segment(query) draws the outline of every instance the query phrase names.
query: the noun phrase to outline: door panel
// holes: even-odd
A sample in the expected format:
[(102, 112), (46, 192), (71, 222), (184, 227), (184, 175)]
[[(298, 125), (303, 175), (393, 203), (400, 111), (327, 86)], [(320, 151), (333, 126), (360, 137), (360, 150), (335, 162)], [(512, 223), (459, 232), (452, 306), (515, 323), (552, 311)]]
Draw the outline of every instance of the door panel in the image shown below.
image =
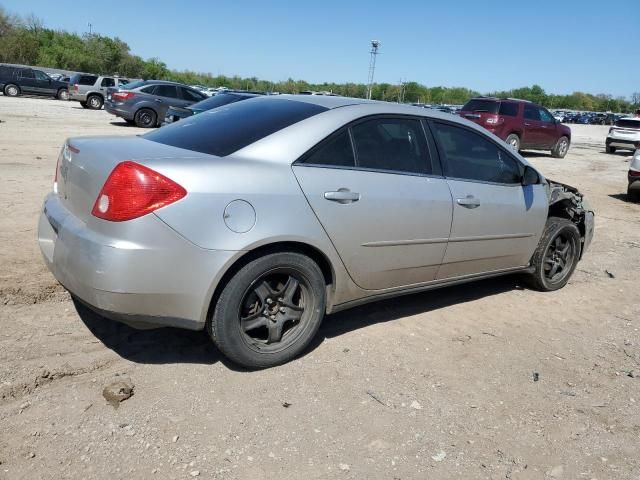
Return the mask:
[(445, 179), (410, 175), (356, 170), (295, 165), (293, 170), (311, 207), (335, 246), (354, 282), (362, 288), (372, 290), (389, 288), (431, 281), (435, 278), (444, 255), (451, 225), (452, 213), (451, 195)]
[(518, 185), (500, 185), (458, 180), (447, 180), (454, 200), (453, 219), (451, 234), (443, 263), (436, 278), (443, 279), (524, 266), (528, 263), (536, 247), (545, 224), (548, 205), (543, 185), (522, 186)]

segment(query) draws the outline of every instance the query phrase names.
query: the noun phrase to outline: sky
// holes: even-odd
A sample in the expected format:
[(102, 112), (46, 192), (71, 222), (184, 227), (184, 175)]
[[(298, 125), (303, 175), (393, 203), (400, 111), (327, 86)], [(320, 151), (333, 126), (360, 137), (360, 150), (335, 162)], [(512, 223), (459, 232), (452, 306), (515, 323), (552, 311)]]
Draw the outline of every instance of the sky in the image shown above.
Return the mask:
[(10, 13), (25, 15), (33, 13), (43, 21), (46, 27), (84, 33), (92, 22), (94, 32), (118, 37), (128, 43), (132, 52), (145, 58), (158, 57), (173, 69), (256, 77), (272, 81), (285, 80), (290, 77), (311, 82), (344, 82), (367, 83), (371, 39), (382, 41), (375, 73), (375, 82), (417, 81), (428, 86), (467, 87), (484, 93), (538, 84), (550, 93), (565, 94), (577, 91), (627, 96), (640, 90), (640, 0), (467, 0), (382, 2), (353, 0), (296, 1), (156, 0), (113, 1), (99, 4), (74, 0), (0, 0), (0, 4)]

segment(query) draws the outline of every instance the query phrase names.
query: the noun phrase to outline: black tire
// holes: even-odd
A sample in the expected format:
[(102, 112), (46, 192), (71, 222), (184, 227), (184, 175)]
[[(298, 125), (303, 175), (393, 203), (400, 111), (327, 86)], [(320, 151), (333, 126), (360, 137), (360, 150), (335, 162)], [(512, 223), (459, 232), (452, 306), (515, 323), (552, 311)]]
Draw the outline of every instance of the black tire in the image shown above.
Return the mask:
[(62, 88), (60, 89), (59, 89), (56, 95), (56, 98), (59, 100), (69, 101), (69, 94), (67, 89), (66, 88)]
[(543, 234), (531, 260), (531, 265), (535, 268), (534, 272), (527, 276), (527, 283), (534, 289), (545, 292), (558, 290), (566, 285), (573, 273), (580, 258), (581, 242), (581, 236), (577, 226), (567, 219), (556, 217), (550, 217), (547, 221)]
[(87, 102), (86, 102), (89, 109), (98, 110), (100, 110), (103, 106), (104, 101), (102, 97), (96, 94), (92, 94), (87, 97)]
[(157, 126), (157, 116), (156, 112), (151, 109), (147, 108), (142, 108), (137, 111), (134, 117), (134, 121), (137, 126), (141, 128), (152, 128)]
[(630, 201), (636, 202), (640, 202), (640, 190), (628, 188), (627, 192), (627, 196)]
[(20, 89), (17, 85), (13, 84), (6, 84), (4, 88), (4, 95), (10, 97), (16, 97), (20, 95), (21, 93)]
[(616, 147), (606, 146), (606, 153), (612, 154), (616, 152)]
[(516, 152), (520, 150), (520, 139), (518, 135), (514, 133), (513, 133), (509, 135), (508, 136), (505, 140), (506, 143), (513, 148)]
[(562, 136), (557, 142), (553, 149), (552, 148), (551, 153), (554, 158), (564, 158), (569, 150), (570, 142), (567, 136)]
[(325, 284), (322, 272), (317, 264), (305, 255), (291, 252), (269, 254), (251, 261), (233, 275), (218, 296), (213, 313), (207, 324), (207, 329), (213, 341), (222, 353), (233, 362), (244, 367), (254, 369), (267, 368), (285, 363), (297, 357), (309, 344), (317, 332), (325, 312)]
[(87, 104), (87, 102), (83, 101), (81, 101), (79, 102), (83, 109), (84, 108), (86, 109), (89, 108)]

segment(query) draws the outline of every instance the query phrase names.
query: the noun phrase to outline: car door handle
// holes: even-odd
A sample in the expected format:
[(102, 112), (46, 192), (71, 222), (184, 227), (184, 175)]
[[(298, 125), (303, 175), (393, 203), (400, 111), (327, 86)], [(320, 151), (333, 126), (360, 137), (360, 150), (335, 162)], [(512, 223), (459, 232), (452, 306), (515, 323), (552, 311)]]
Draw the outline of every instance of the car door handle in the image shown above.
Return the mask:
[(348, 189), (341, 188), (337, 191), (329, 191), (324, 193), (324, 199), (337, 202), (341, 204), (345, 204), (355, 202), (360, 199), (360, 194), (356, 192), (352, 192)]
[(526, 123), (525, 121), (524, 125), (527, 126), (531, 126), (531, 124), (530, 123)]
[(468, 196), (464, 198), (460, 198), (456, 199), (457, 204), (466, 208), (472, 209), (476, 208), (480, 206), (480, 200), (476, 198), (471, 195), (468, 195)]
[(165, 103), (163, 101), (159, 99), (155, 99), (155, 102), (160, 103)]

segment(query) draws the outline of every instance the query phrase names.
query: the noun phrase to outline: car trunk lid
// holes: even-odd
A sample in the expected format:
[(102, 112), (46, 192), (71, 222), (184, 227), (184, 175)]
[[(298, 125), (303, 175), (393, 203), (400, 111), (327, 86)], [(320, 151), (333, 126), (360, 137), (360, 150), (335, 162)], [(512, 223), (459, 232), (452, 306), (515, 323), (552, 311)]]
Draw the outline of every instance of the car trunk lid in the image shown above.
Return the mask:
[(59, 157), (56, 174), (56, 184), (54, 189), (67, 209), (81, 220), (87, 222), (92, 219), (91, 212), (101, 189), (109, 175), (118, 164), (127, 160), (135, 162), (153, 169), (164, 175), (170, 169), (166, 165), (182, 158), (192, 158), (192, 152), (146, 140), (140, 137), (119, 137), (93, 137), (71, 138), (65, 143)]

